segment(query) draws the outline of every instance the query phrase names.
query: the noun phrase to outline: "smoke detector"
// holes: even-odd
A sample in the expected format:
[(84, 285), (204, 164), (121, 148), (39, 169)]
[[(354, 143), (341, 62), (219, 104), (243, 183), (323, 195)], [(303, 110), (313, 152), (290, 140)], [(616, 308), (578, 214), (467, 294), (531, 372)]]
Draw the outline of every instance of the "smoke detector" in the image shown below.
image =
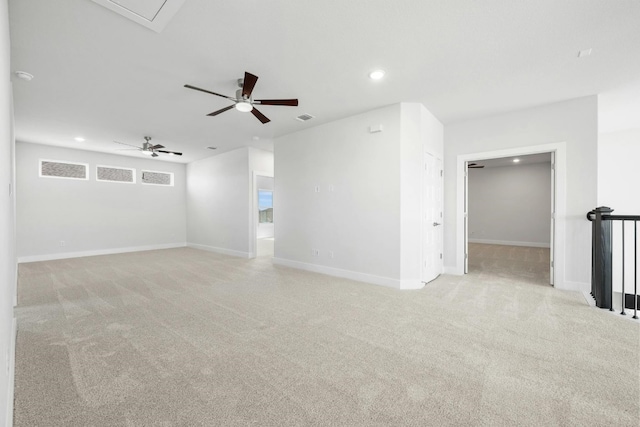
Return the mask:
[(23, 71), (16, 71), (15, 74), (17, 77), (23, 80), (27, 81), (31, 81), (34, 77), (33, 75), (27, 72)]

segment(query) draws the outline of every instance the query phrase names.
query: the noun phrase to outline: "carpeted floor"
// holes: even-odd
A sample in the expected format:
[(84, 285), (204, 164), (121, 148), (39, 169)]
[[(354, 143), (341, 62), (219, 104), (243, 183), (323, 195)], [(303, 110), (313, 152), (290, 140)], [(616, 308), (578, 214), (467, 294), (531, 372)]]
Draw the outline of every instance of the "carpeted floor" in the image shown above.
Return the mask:
[(466, 277), (442, 276), (420, 291), (401, 291), (271, 265), (268, 257), (246, 260), (185, 248), (177, 249), (20, 264), (15, 409), (15, 426), (294, 426), (589, 425), (638, 426), (640, 399), (640, 325), (588, 306), (580, 293), (558, 291), (544, 283), (539, 271), (523, 262), (511, 276), (495, 266), (487, 252)]

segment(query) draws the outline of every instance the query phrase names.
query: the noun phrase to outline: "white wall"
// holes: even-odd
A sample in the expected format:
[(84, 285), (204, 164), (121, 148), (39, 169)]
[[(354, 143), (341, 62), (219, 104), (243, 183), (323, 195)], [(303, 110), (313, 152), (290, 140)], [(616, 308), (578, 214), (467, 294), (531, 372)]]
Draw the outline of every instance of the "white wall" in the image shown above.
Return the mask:
[[(281, 264), (398, 288), (420, 287), (420, 201), (422, 154), (431, 143), (441, 150), (442, 141), (426, 141), (429, 137), (442, 131), (441, 125), (418, 104), (396, 104), (284, 136), (275, 140), (275, 215), (276, 231), (274, 262)], [(370, 127), (381, 125), (383, 132), (370, 133)], [(320, 251), (316, 257), (313, 253), (314, 249)]]
[(469, 231), (469, 241), (471, 242), (540, 247), (549, 247), (550, 243), (551, 181), (551, 163), (538, 163), (536, 164), (523, 164), (515, 166), (487, 167), (483, 169), (469, 169), (468, 187)]
[[(142, 158), (129, 157), (43, 145), (19, 142), (17, 146), (17, 229), (18, 257), (21, 262), (148, 249), (186, 245), (185, 165)], [(39, 159), (45, 159), (89, 163), (89, 180), (76, 180), (39, 177)], [(95, 165), (118, 166), (137, 169), (137, 183), (130, 184), (96, 181)], [(140, 181), (141, 169), (174, 173), (174, 186), (142, 185)]]
[[(640, 199), (637, 188), (640, 184), (640, 180), (638, 172), (638, 162), (640, 158), (640, 129), (628, 129), (599, 135), (598, 148), (598, 206), (607, 206), (614, 209), (613, 215), (640, 215)], [(613, 274), (612, 278), (614, 291), (621, 292), (622, 288), (622, 277), (621, 222), (613, 221)], [(627, 221), (625, 237), (625, 272), (626, 284), (625, 293), (633, 293), (634, 265), (634, 240), (633, 224)]]
[(564, 245), (563, 254), (565, 261), (560, 277), (556, 277), (557, 288), (585, 290), (590, 289), (590, 266), (591, 258), (589, 222), (585, 218), (586, 213), (595, 207), (597, 199), (597, 96), (590, 96), (529, 109), (448, 125), (445, 129), (445, 264), (449, 272), (462, 274), (464, 266), (464, 248), (459, 223), (462, 213), (458, 211), (458, 186), (459, 164), (458, 157), (467, 154), (561, 143), (566, 147), (566, 198), (566, 215), (556, 220), (564, 234), (559, 236)]
[(187, 164), (187, 241), (190, 246), (231, 255), (249, 257), (249, 223), (250, 202), (249, 191), (250, 184), (249, 171), (249, 148), (241, 148)]
[(630, 188), (637, 194), (640, 186), (640, 175), (638, 171), (640, 163), (640, 129), (632, 129), (599, 135), (598, 150), (598, 206), (607, 206), (614, 209), (613, 215), (640, 215), (640, 196), (630, 196)]
[(16, 281), (15, 233), (14, 219), (14, 192), (8, 189), (14, 189), (14, 146), (12, 130), (13, 126), (12, 111), (10, 69), (10, 47), (7, 0), (0, 0), (0, 425), (11, 425), (13, 405), (13, 393), (14, 357), (15, 351), (13, 309)]

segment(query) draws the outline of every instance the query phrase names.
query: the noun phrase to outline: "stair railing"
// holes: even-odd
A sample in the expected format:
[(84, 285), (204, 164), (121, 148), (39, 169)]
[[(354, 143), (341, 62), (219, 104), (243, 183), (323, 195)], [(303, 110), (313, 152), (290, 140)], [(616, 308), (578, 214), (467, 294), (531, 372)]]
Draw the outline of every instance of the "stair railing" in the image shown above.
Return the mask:
[[(596, 306), (614, 311), (613, 304), (613, 282), (614, 252), (618, 261), (619, 258), (621, 268), (619, 276), (621, 288), (621, 315), (626, 315), (625, 308), (633, 308), (633, 318), (638, 319), (637, 313), (639, 304), (638, 285), (638, 222), (640, 222), (640, 216), (632, 215), (611, 215), (613, 209), (602, 206), (587, 213), (587, 219), (592, 222), (592, 263), (591, 294), (595, 300)], [(633, 234), (633, 274), (627, 274), (626, 263), (629, 257), (626, 252), (629, 245), (625, 240), (625, 234)], [(626, 293), (625, 287), (631, 278), (633, 276), (633, 294)], [(613, 239), (614, 234), (620, 237), (619, 241)], [(614, 227), (614, 223), (620, 223), (619, 227)], [(619, 234), (615, 232), (619, 230)]]

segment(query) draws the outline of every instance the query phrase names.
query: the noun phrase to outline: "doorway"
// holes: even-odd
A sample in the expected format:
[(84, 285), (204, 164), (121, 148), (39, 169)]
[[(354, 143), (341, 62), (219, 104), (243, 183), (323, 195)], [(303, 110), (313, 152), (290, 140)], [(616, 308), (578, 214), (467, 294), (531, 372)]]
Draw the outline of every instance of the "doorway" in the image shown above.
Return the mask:
[(553, 212), (549, 215), (551, 219), (549, 264), (550, 270), (550, 280), (555, 287), (562, 289), (572, 284), (565, 282), (565, 257), (566, 211), (566, 142), (561, 142), (499, 150), (458, 155), (456, 162), (456, 212), (455, 235), (451, 237), (455, 240), (455, 266), (448, 268), (448, 271), (454, 274), (466, 274), (468, 270), (468, 183), (467, 164), (480, 160), (544, 153), (552, 153), (552, 172), (553, 176), (552, 193), (552, 206)]
[(553, 284), (552, 257), (554, 188), (553, 153), (543, 153), (467, 161), (467, 272), (482, 274), (486, 273), (539, 285)]
[(257, 191), (254, 196), (257, 198), (256, 249), (256, 257), (273, 257), (274, 251), (274, 239), (275, 239), (273, 199), (274, 193), (274, 178), (270, 176), (256, 175), (256, 187)]

